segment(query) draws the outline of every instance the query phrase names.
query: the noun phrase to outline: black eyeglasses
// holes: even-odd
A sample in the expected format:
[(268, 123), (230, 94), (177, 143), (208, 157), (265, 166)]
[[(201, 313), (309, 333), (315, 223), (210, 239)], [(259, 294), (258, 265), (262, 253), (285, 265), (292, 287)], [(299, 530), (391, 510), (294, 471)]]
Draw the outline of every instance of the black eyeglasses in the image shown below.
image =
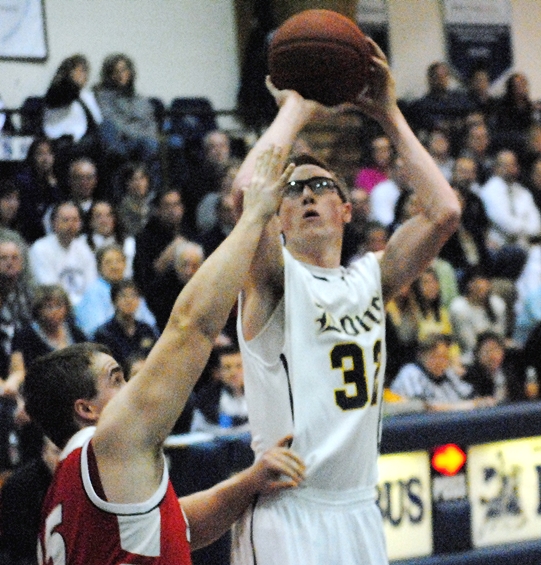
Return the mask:
[(325, 177), (313, 177), (305, 180), (296, 180), (288, 182), (284, 191), (284, 196), (293, 199), (300, 197), (303, 193), (305, 186), (308, 186), (313, 193), (319, 196), (327, 192), (336, 192), (345, 203), (346, 199), (345, 196), (340, 186), (332, 179)]

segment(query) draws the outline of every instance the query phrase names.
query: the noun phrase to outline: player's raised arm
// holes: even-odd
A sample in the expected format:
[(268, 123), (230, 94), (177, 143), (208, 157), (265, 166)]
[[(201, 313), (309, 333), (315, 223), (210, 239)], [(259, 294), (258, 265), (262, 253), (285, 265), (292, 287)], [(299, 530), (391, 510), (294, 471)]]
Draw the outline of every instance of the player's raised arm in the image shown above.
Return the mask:
[(413, 191), (419, 207), (419, 213), (402, 225), (391, 238), (381, 259), (383, 293), (386, 300), (390, 299), (406, 284), (414, 280), (438, 253), (442, 246), (457, 228), (460, 217), (460, 207), (457, 197), (433, 160), (412, 131), (397, 105), (394, 80), (392, 76), (385, 56), (377, 44), (371, 41), (374, 51), (372, 73), (368, 90), (358, 98), (357, 105), (368, 115), (379, 122), (393, 144), (397, 152), (403, 159), (408, 184)]
[[(275, 214), (281, 198), (281, 193), (291, 171), (281, 174), (282, 153), (280, 149), (270, 147), (258, 157), (253, 175), (244, 192), (244, 208), (241, 218), (232, 232), (220, 246), (204, 263), (178, 297), (164, 332), (149, 355), (143, 368), (109, 403), (101, 414), (93, 443), (99, 465), (100, 457), (131, 463), (135, 472), (156, 459), (156, 454), (176, 421), (206, 363), (214, 341), (221, 330), (243, 284), (260, 237), (267, 222)], [(137, 460), (142, 464), (138, 469)], [(129, 482), (129, 477), (122, 480)]]

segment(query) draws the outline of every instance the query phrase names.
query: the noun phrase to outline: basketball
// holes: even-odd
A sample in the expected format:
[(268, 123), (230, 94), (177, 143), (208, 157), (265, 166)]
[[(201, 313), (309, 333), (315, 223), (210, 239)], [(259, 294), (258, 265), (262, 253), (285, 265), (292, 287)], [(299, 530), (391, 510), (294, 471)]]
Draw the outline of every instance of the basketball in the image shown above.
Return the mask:
[(366, 37), (355, 22), (337, 12), (321, 9), (313, 9), (301, 12), (286, 20), (277, 30), (271, 40), (268, 53), (269, 73), (273, 84), (279, 89), (289, 89), (296, 90), (305, 98), (317, 101), (330, 107), (344, 102), (352, 101), (363, 89), (368, 78), (372, 48)]

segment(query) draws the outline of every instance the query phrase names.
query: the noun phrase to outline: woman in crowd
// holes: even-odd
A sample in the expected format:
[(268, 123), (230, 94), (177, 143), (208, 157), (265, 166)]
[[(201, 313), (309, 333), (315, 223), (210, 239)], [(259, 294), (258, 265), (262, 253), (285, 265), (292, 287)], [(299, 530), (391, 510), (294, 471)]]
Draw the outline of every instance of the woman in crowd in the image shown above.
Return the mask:
[(104, 117), (103, 131), (105, 148), (109, 156), (115, 159), (119, 159), (121, 163), (129, 159), (140, 160), (146, 163), (150, 170), (154, 181), (156, 181), (159, 170), (158, 156), (159, 152), (158, 128), (153, 109), (149, 99), (137, 93), (135, 89), (136, 73), (134, 63), (127, 55), (119, 53), (108, 56), (104, 61), (101, 70), (101, 80), (95, 91), (98, 102)]
[(21, 233), (29, 244), (44, 236), (46, 232), (43, 220), (47, 211), (54, 205), (63, 199), (63, 195), (56, 172), (55, 157), (53, 142), (45, 137), (36, 137), (30, 146), (22, 170), (16, 175), (15, 180), (19, 188), (21, 202), (19, 211), (20, 227)]
[(99, 200), (93, 202), (88, 212), (86, 225), (84, 231), (88, 245), (95, 252), (106, 245), (115, 243), (122, 247), (125, 257), (126, 262), (125, 277), (132, 277), (133, 260), (135, 253), (135, 240), (133, 236), (125, 234), (117, 214), (116, 210), (113, 205), (106, 201)]
[(121, 169), (119, 175), (120, 202), (118, 208), (119, 221), (125, 233), (131, 236), (136, 236), (145, 226), (149, 218), (151, 208), (150, 203), (153, 196), (150, 189), (150, 175), (145, 164), (140, 162), (128, 162)]
[(45, 96), (44, 131), (48, 138), (55, 140), (55, 144), (57, 156), (62, 158), (60, 165), (62, 173), (66, 172), (68, 163), (76, 157), (84, 156), (92, 158), (96, 163), (100, 162), (101, 150), (100, 125), (102, 121), (102, 115), (93, 92), (87, 87), (90, 68), (87, 58), (80, 54), (75, 54), (63, 60), (55, 74)]

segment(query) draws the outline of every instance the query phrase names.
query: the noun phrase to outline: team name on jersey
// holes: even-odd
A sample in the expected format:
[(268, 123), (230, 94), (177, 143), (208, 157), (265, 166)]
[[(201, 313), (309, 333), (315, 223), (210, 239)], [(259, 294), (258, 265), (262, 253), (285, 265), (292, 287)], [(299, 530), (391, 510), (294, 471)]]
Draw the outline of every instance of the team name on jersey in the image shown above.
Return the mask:
[(376, 325), (380, 325), (383, 320), (384, 314), (381, 302), (381, 297), (378, 295), (374, 295), (370, 302), (369, 307), (361, 314), (348, 314), (338, 319), (330, 313), (326, 311), (324, 307), (316, 303), (316, 307), (323, 310), (322, 315), (315, 320), (318, 325), (318, 333), (333, 332), (344, 333), (350, 336), (356, 336), (364, 332), (368, 332)]

